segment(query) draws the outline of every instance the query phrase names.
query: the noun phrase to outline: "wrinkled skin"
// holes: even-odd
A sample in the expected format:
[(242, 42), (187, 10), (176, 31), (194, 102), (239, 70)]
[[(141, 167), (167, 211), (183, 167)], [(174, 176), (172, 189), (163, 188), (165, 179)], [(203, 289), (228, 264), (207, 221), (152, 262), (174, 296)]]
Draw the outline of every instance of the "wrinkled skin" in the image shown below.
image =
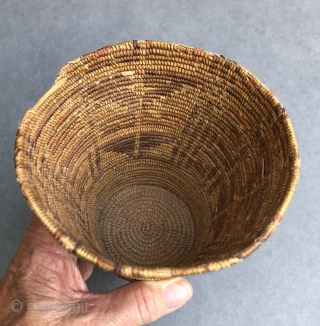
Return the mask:
[[(148, 281), (131, 283), (105, 294), (93, 294), (88, 291), (85, 281), (91, 274), (93, 269), (92, 265), (79, 259), (62, 247), (58, 241), (54, 239), (36, 217), (32, 216), (31, 222), (25, 233), (17, 252), (8, 266), (4, 279), (0, 281), (0, 325), (120, 325), (140, 325), (152, 322), (160, 317), (181, 307), (192, 295), (192, 288), (188, 281), (182, 278), (154, 282)], [(22, 307), (17, 303), (11, 306), (13, 300), (20, 300)], [(64, 303), (66, 309), (59, 309), (54, 307), (62, 307)], [(17, 313), (12, 310), (22, 308)], [(52, 308), (46, 308), (49, 303)]]

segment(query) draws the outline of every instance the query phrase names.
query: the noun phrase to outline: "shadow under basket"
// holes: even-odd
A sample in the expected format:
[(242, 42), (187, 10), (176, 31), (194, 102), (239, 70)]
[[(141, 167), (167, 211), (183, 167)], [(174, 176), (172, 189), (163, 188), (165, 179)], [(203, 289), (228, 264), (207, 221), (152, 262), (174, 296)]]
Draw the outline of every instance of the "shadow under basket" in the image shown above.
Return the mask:
[(32, 210), (53, 235), (69, 250), (85, 260), (129, 280), (158, 279), (215, 271), (241, 261), (267, 239), (279, 223), (293, 195), (299, 176), (299, 158), (296, 140), (289, 117), (273, 93), (253, 75), (239, 64), (220, 55), (184, 45), (155, 41), (137, 40), (106, 47), (69, 62), (61, 69), (54, 84), (35, 106), (26, 112), (18, 128), (15, 147), (15, 165), (18, 182)]

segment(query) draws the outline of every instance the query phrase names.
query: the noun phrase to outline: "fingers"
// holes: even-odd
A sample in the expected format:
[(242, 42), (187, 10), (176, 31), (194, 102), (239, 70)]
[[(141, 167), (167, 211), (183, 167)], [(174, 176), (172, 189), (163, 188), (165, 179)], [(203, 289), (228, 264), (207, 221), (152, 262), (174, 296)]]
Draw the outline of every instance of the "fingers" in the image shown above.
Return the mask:
[(85, 261), (79, 258), (77, 260), (77, 265), (80, 272), (84, 280), (87, 280), (89, 278), (93, 271), (94, 266), (88, 262)]
[(35, 214), (33, 214), (30, 223), (25, 232), (21, 243), (19, 247), (26, 247), (27, 251), (35, 247), (40, 247), (43, 253), (52, 254), (57, 254), (66, 257), (70, 255), (66, 249), (53, 237), (47, 229), (41, 222)]
[(173, 279), (160, 281), (140, 281), (123, 286), (106, 294), (96, 295), (92, 295), (93, 303), (91, 300), (91, 309), (93, 309), (97, 319), (103, 325), (117, 325), (121, 326), (142, 325), (147, 324), (183, 306), (192, 296), (192, 288), (189, 282), (183, 278), (177, 278)]
[(31, 219), (29, 226), (29, 228), (33, 228), (38, 230), (43, 231), (47, 230), (36, 215), (34, 214), (36, 213), (33, 213)]
[(41, 222), (37, 216), (33, 213), (31, 218), (30, 223), (26, 230), (24, 235), (34, 239), (36, 241), (40, 240), (41, 241), (45, 240), (48, 241), (56, 243), (55, 242), (57, 241), (53, 241), (54, 238), (47, 229)]
[[(27, 245), (27, 248), (39, 247), (39, 255), (44, 255), (48, 258), (42, 260), (42, 261), (46, 260), (51, 257), (53, 257), (60, 261), (63, 266), (62, 261), (67, 261), (71, 267), (71, 265), (77, 266), (83, 280), (84, 282), (92, 273), (93, 269), (93, 265), (80, 259), (76, 257), (76, 255), (70, 253), (53, 237), (47, 229), (40, 221), (35, 214), (33, 214), (29, 225), (25, 233), (22, 243)], [(73, 274), (77, 275), (77, 272), (73, 270)], [(86, 292), (88, 288), (85, 286)]]

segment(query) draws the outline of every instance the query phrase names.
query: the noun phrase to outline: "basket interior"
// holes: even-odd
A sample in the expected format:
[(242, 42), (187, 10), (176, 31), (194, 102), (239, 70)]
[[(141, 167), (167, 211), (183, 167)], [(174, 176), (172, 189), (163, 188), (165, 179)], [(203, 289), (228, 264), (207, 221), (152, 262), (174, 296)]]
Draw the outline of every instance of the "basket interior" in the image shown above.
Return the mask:
[(155, 267), (188, 267), (232, 257), (251, 244), (265, 231), (288, 193), (292, 180), (295, 149), (289, 146), (291, 134), (285, 121), (286, 116), (281, 105), (250, 73), (235, 63), (218, 55), (208, 55), (188, 48), (184, 51), (169, 45), (164, 51), (140, 42), (126, 48), (106, 48), (68, 64), (61, 70), (58, 80), (65, 81), (24, 118), (23, 127), (28, 136), (25, 147), (28, 154), (28, 177), (37, 187), (41, 204), (54, 218), (65, 232), (96, 254), (121, 264)]

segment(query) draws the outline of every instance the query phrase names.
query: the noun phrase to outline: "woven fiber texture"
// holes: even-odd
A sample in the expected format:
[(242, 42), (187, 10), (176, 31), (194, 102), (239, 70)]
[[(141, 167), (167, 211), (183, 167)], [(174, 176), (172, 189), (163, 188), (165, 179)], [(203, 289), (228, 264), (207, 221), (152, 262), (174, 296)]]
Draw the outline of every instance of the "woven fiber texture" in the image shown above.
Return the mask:
[(289, 117), (273, 93), (252, 74), (240, 65), (220, 55), (184, 45), (156, 41), (136, 40), (103, 48), (69, 62), (61, 69), (54, 84), (35, 106), (26, 112), (18, 128), (15, 147), (15, 165), (18, 182), (31, 208), (46, 227), (66, 248), (80, 257), (106, 270), (130, 280), (157, 279), (214, 271), (241, 261), (267, 239), (279, 223), (293, 195), (299, 176), (299, 158), (296, 140)]

